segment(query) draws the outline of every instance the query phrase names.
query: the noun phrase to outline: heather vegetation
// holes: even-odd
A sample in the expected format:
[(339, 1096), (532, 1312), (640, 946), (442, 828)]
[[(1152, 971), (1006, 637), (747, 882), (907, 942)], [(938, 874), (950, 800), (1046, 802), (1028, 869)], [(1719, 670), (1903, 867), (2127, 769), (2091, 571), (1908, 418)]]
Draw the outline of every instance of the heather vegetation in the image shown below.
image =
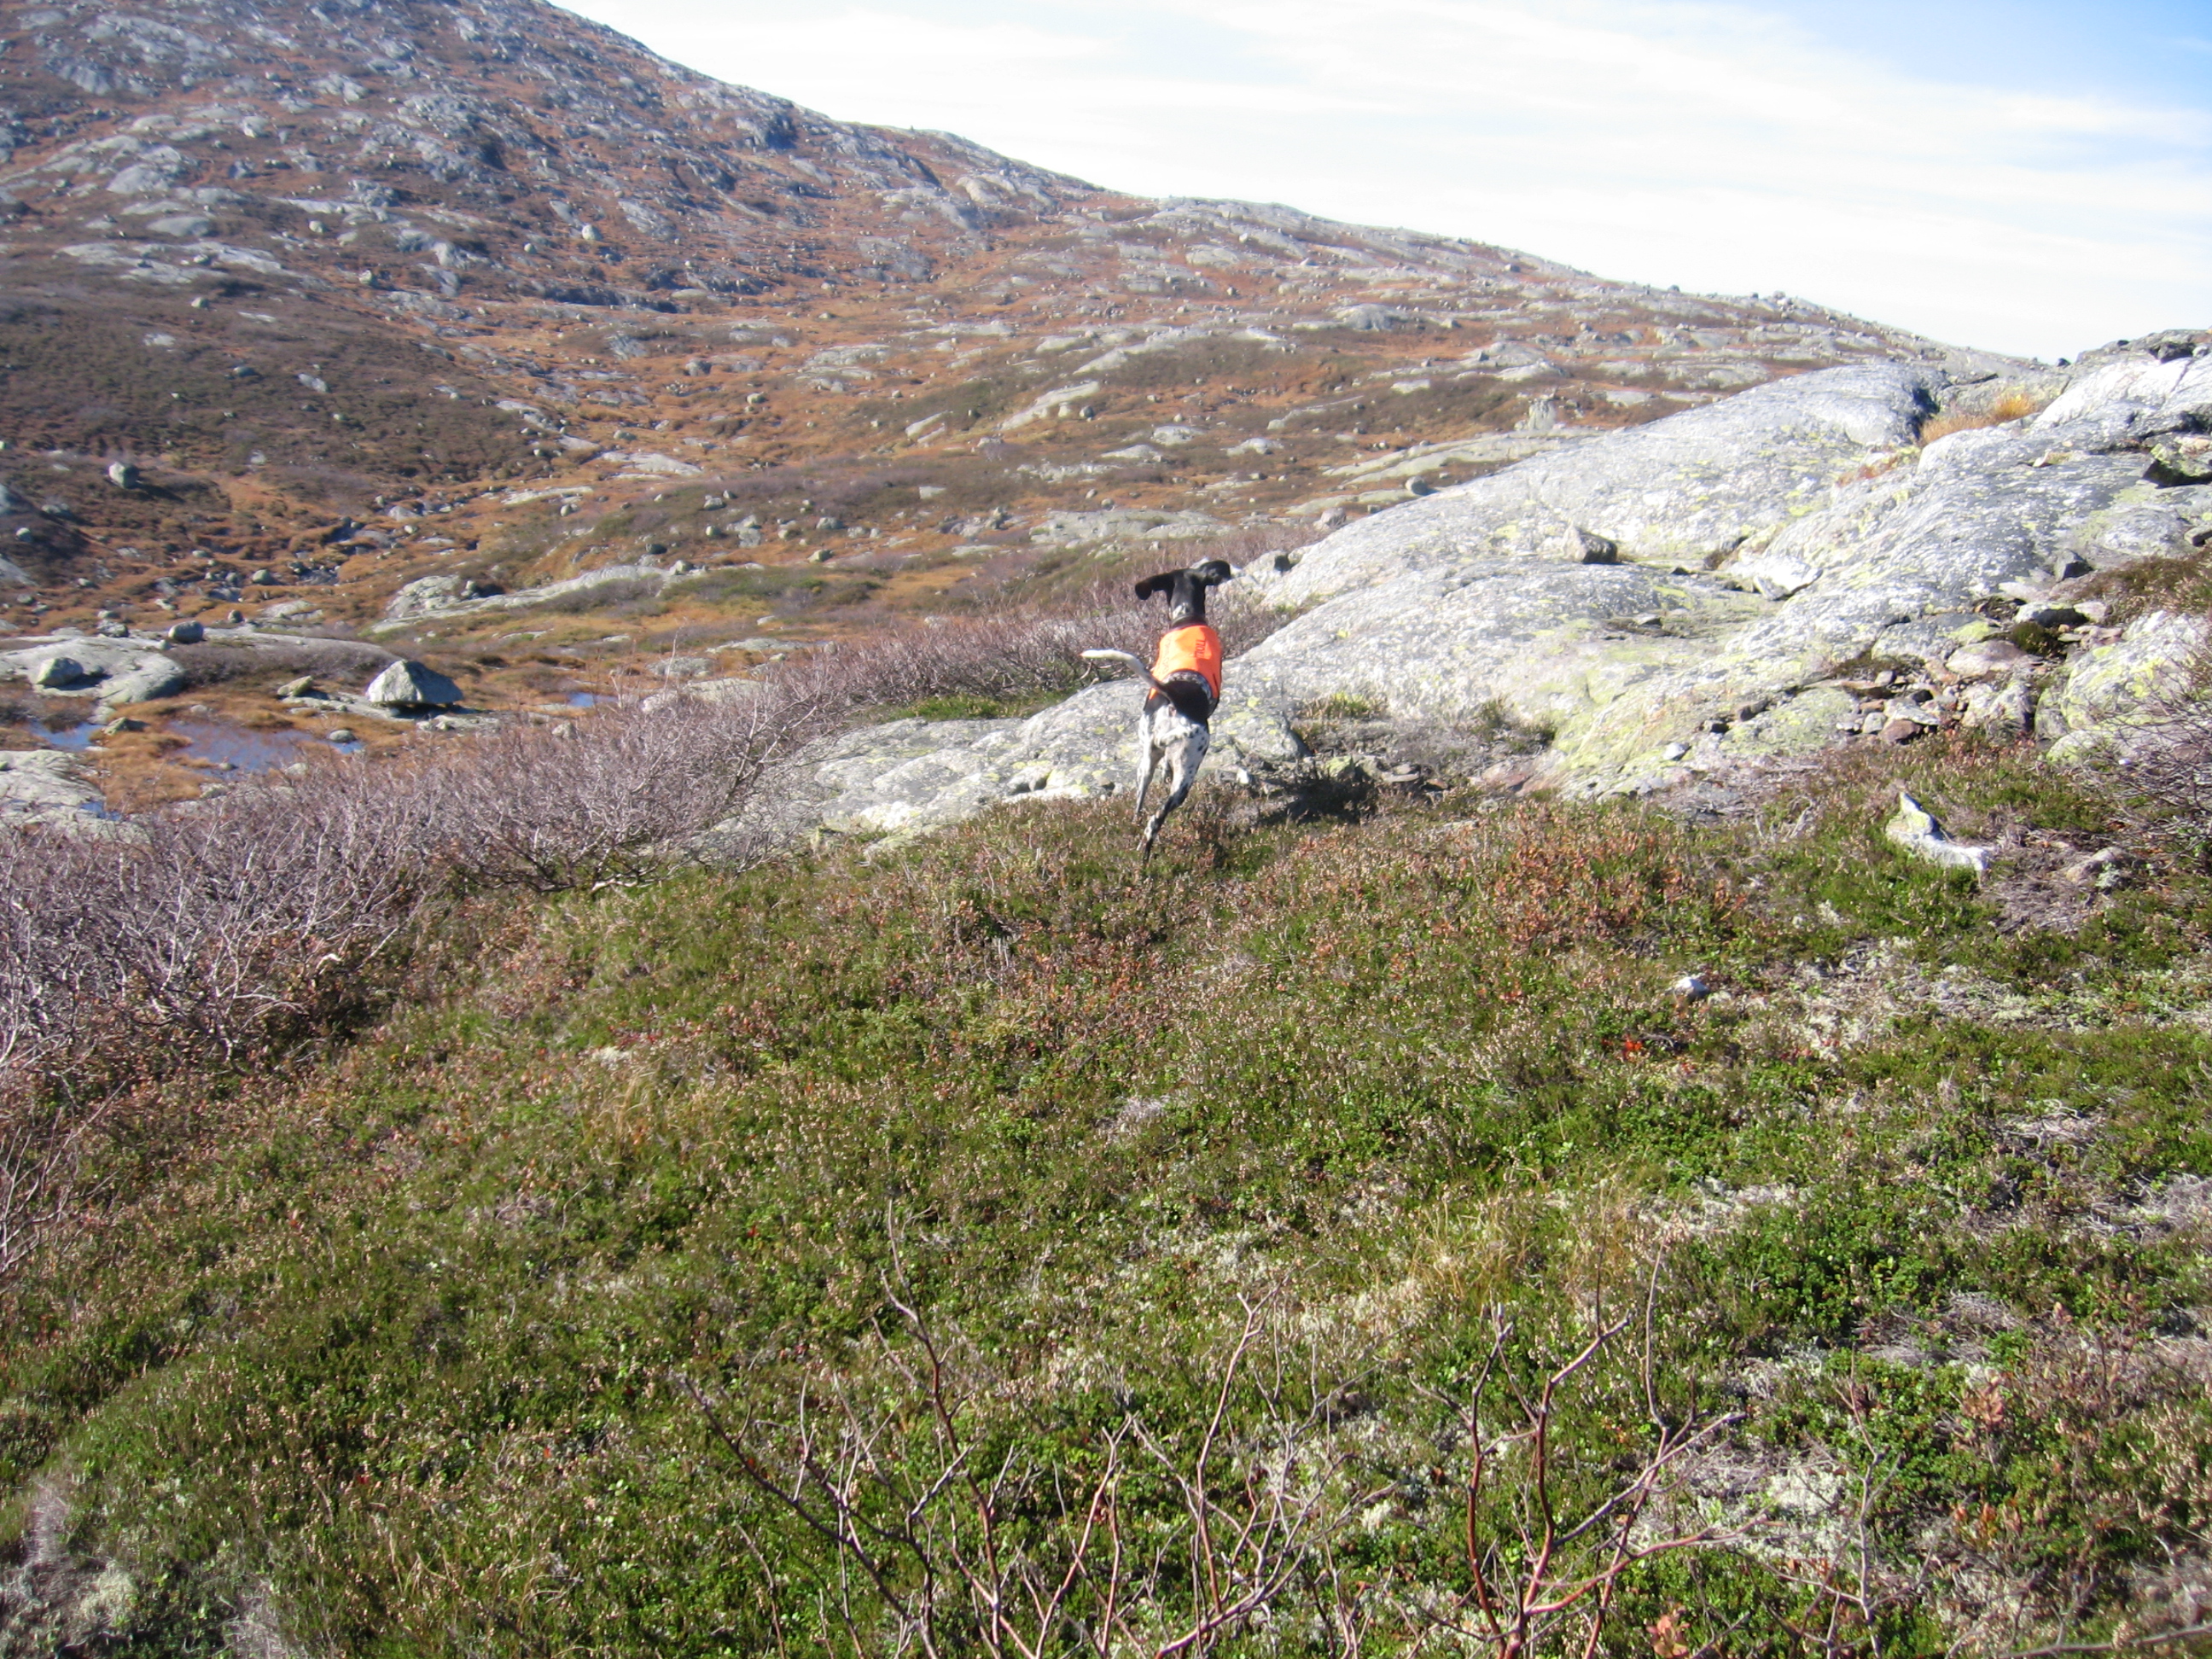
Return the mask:
[[(246, 1050), (132, 1080), (133, 1131), (85, 1146), (70, 1212), (5, 1283), (0, 1443), (21, 1528), (48, 1540), (43, 1641), (94, 1607), (116, 1651), (212, 1652), (250, 1627), (307, 1652), (1934, 1654), (2160, 1636), (2196, 1624), (2211, 1431), (2203, 1370), (2207, 883), (2196, 855), (2135, 825), (2136, 883), (2100, 892), (2057, 873), (2122, 828), (2116, 808), (2014, 751), (1936, 745), (1833, 757), (1698, 823), (1656, 807), (1341, 796), (1323, 814), (1204, 797), (1139, 879), (1123, 810), (1108, 802), (1011, 808), (900, 848), (831, 844), (743, 870), (665, 865), (614, 884), (469, 865), (336, 1010)], [(1899, 782), (2007, 857), (1988, 883), (1908, 861), (1877, 830)], [(64, 1099), (55, 1073), (10, 1109)]]
[[(381, 482), (495, 475), (531, 465), (528, 444), (512, 420), (489, 408), (483, 380), (444, 350), (434, 360), (407, 337), (289, 307), (293, 322), (240, 320), (217, 332), (182, 302), (143, 301), (127, 315), (113, 304), (64, 294), (0, 301), (0, 427), (17, 446), (87, 453), (167, 455), (170, 465), (240, 473), (252, 466), (348, 468)], [(222, 506), (221, 491), (203, 477), (170, 480), (163, 491), (99, 501), (100, 519), (122, 536), (161, 534), (160, 507)], [(234, 296), (248, 307), (284, 302), (249, 291)], [(425, 388), (432, 380), (446, 382), (447, 396)]]

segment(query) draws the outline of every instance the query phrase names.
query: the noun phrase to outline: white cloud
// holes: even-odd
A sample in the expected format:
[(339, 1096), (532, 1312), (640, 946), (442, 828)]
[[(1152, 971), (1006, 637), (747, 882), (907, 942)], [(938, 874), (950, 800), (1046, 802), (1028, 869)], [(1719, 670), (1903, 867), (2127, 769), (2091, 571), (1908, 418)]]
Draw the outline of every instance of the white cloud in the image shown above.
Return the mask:
[(1129, 0), (1110, 10), (986, 0), (899, 0), (805, 14), (763, 0), (591, 0), (580, 8), (694, 67), (859, 121), (946, 129), (1036, 164), (1135, 191), (1268, 199), (1353, 221), (1405, 225), (1518, 246), (1615, 276), (1729, 292), (1783, 289), (1946, 338), (2050, 356), (2212, 312), (2212, 111), (2148, 101), (1933, 82), (1869, 55), (1839, 54), (1754, 7), (1618, 0)]

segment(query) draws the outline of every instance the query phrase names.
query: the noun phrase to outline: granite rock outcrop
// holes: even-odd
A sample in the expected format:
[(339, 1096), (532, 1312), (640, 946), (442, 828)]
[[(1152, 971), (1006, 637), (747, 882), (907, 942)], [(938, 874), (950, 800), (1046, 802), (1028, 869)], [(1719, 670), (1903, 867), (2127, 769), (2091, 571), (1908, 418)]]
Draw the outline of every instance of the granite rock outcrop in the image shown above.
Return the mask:
[[(1533, 459), (1347, 525), (1308, 549), (1287, 571), (1262, 561), (1243, 574), (1299, 616), (1230, 665), (1210, 774), (1242, 780), (1308, 758), (1299, 731), (1332, 706), (1413, 726), (1504, 726), (1541, 740), (1511, 781), (1580, 795), (1646, 792), (1762, 759), (1854, 740), (1902, 741), (1949, 726), (2045, 738), (2065, 758), (2122, 741), (2130, 714), (2175, 685), (2205, 634), (2203, 622), (2154, 606), (2109, 628), (2098, 579), (2148, 561), (2193, 561), (2212, 532), (2212, 486), (2166, 482), (2153, 447), (2212, 424), (2212, 356), (2117, 349), (2004, 391), (1915, 364), (1854, 364), (1754, 388), (1731, 399)], [(828, 825), (860, 830), (903, 830), (957, 817), (998, 799), (1115, 792), (1132, 767), (1134, 687), (1095, 687), (1025, 722), (893, 726), (847, 734), (823, 753), (806, 793)]]

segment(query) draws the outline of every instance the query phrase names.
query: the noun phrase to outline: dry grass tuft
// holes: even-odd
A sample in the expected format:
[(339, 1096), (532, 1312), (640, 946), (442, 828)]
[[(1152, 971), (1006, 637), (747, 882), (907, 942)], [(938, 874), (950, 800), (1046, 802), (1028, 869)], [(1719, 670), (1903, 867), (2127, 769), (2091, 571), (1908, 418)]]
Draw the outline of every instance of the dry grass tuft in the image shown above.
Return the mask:
[(2049, 400), (2025, 392), (2012, 392), (1999, 398), (1984, 410), (1961, 409), (1937, 415), (1923, 425), (1918, 440), (1923, 448), (1942, 438), (1962, 431), (1987, 428), (2008, 424), (2039, 413)]

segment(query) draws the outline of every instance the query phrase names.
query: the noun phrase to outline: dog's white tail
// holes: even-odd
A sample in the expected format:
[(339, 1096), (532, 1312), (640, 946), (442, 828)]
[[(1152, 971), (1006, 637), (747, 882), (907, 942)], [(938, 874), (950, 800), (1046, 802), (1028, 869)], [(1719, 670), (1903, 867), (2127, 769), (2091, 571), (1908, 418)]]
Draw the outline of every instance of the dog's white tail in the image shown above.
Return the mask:
[(1155, 691), (1166, 695), (1166, 689), (1152, 674), (1142, 659), (1128, 652), (1115, 648), (1092, 648), (1083, 650), (1079, 654), (1085, 659), (1095, 660), (1118, 660), (1126, 662), (1134, 668)]

